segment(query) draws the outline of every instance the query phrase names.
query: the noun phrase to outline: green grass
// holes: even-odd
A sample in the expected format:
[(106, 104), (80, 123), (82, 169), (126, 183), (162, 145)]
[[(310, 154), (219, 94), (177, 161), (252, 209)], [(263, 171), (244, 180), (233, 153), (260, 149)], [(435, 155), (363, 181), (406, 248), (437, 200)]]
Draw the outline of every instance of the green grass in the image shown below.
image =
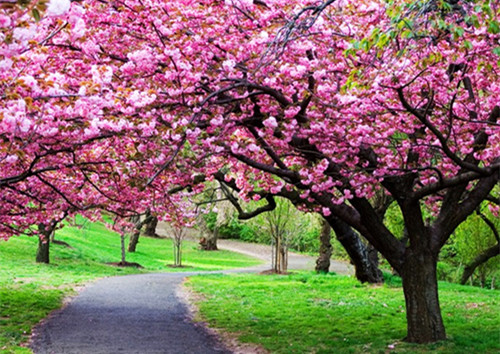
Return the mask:
[(258, 343), (273, 353), (454, 353), (500, 353), (500, 319), (499, 292), (447, 283), (440, 283), (440, 299), (448, 340), (430, 345), (413, 345), (402, 341), (406, 334), (406, 325), (403, 294), (398, 279), (389, 279), (389, 283), (382, 286), (362, 285), (351, 277), (327, 274), (323, 275), (301, 273), (287, 276), (237, 275), (207, 275), (190, 277), (188, 284), (195, 292), (203, 294), (204, 301), (199, 303), (201, 318), (214, 327), (235, 333), (241, 342)]
[(171, 268), (166, 265), (173, 263), (172, 242), (168, 239), (158, 239), (142, 237), (135, 253), (127, 253), (127, 261), (140, 263), (144, 269), (114, 267), (105, 263), (120, 262), (120, 239), (118, 235), (109, 231), (102, 224), (86, 222), (83, 228), (66, 227), (56, 232), (56, 239), (67, 242), (73, 249), (55, 244), (51, 245), (51, 264), (36, 264), (35, 259), (38, 239), (31, 237), (13, 237), (8, 242), (0, 241), (0, 353), (30, 353), (31, 350), (18, 346), (29, 338), (32, 327), (53, 310), (60, 307), (65, 296), (74, 294), (74, 287), (97, 278), (126, 274), (153, 272), (220, 270), (252, 266), (261, 262), (243, 255), (226, 251), (208, 252), (200, 251), (196, 243), (184, 241), (183, 246), (183, 263), (187, 268)]

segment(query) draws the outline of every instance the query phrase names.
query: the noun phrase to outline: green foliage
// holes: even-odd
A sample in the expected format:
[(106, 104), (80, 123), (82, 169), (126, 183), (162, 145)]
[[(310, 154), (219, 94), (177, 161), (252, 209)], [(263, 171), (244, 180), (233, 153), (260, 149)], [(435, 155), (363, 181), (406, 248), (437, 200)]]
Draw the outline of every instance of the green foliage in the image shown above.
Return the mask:
[(210, 212), (206, 214), (203, 214), (203, 218), (207, 226), (210, 231), (214, 231), (216, 223), (217, 217), (217, 213), (213, 212)]
[[(120, 238), (118, 234), (109, 231), (101, 223), (91, 223), (81, 218), (76, 218), (80, 227), (66, 227), (56, 232), (56, 239), (70, 244), (72, 248), (51, 244), (51, 264), (35, 264), (35, 256), (38, 242), (36, 238), (24, 237), (14, 237), (6, 242), (0, 240), (0, 353), (30, 353), (18, 345), (28, 339), (32, 327), (53, 310), (60, 307), (63, 297), (73, 293), (73, 286), (101, 277), (152, 271), (157, 272), (180, 271), (166, 266), (172, 263), (172, 240), (142, 237), (136, 252), (127, 254), (127, 261), (140, 263), (146, 269), (119, 268), (106, 264), (120, 261)], [(185, 241), (183, 247), (184, 263), (192, 270), (218, 270), (251, 266), (261, 263), (257, 260), (227, 251), (208, 252), (200, 251), (195, 243)]]
[[(492, 231), (479, 215), (473, 214), (461, 225), (457, 229), (451, 238), (451, 246), (456, 256), (448, 258), (451, 263), (457, 266), (464, 266), (468, 264), (479, 254), (490, 247), (494, 246), (497, 242)], [(500, 286), (500, 272), (499, 268), (500, 260), (500, 255), (491, 259), (477, 268), (475, 272), (475, 277), (473, 277), (473, 284), (485, 286), (495, 280), (494, 287)], [(500, 229), (500, 220), (490, 213), (486, 207), (482, 207), (482, 211), (485, 217), (492, 221), (498, 231)]]
[(463, 271), (463, 267), (458, 265), (454, 265), (449, 262), (438, 261), (437, 266), (437, 275), (438, 279), (443, 280), (449, 282), (458, 283), (461, 275)]
[(299, 252), (314, 253), (318, 253), (320, 243), (319, 240), (320, 234), (320, 230), (319, 226), (316, 221), (311, 223), (311, 224), (298, 234), (291, 240), (290, 244), (290, 248), (294, 250)]
[[(230, 218), (229, 222), (225, 224), (220, 226), (218, 230), (218, 237), (222, 239), (238, 239), (249, 242), (261, 242), (266, 243), (265, 240), (260, 240), (251, 227), (245, 223), (239, 221), (236, 216)], [(204, 216), (208, 229), (213, 232), (215, 230), (217, 218), (217, 213), (211, 212)]]
[(387, 210), (385, 214), (385, 218), (386, 224), (388, 228), (394, 236), (395, 235), (399, 239), (403, 239), (404, 229), (404, 221), (400, 210), (397, 203), (392, 203)]
[(388, 284), (377, 286), (361, 284), (351, 277), (327, 274), (299, 273), (287, 276), (233, 275), (212, 275), (191, 277), (187, 286), (204, 295), (205, 300), (199, 304), (202, 320), (208, 321), (210, 325), (234, 333), (243, 342), (257, 343), (273, 353), (438, 353), (496, 353), (500, 351), (498, 336), (500, 319), (497, 315), (500, 310), (498, 295), (496, 291), (444, 283), (439, 284), (443, 315), (449, 340), (428, 345), (416, 345), (403, 342), (406, 330), (404, 299), (400, 279), (389, 274), (385, 275)]

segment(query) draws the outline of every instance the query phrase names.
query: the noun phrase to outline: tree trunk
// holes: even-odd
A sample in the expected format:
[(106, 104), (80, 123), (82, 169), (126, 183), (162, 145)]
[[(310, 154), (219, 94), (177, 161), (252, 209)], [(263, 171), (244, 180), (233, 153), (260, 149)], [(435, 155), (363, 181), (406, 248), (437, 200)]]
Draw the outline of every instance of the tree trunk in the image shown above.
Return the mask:
[(280, 266), (282, 275), (287, 273), (288, 263), (288, 250), (287, 246), (282, 243), (281, 248), (280, 246), (280, 251), (281, 257), (280, 255), (281, 267)]
[(406, 341), (414, 343), (430, 343), (446, 339), (445, 329), (443, 323), (439, 304), (436, 267), (437, 267), (437, 258), (426, 251), (417, 252), (408, 248), (400, 273), (402, 277), (406, 306), (407, 328), (407, 336)]
[(38, 247), (36, 255), (36, 263), (43, 263), (50, 264), (50, 239), (51, 231), (49, 226), (43, 224), (39, 224), (38, 229), (40, 233), (39, 238)]
[(123, 232), (120, 234), (121, 250), (121, 264), (124, 265), (126, 264), (126, 260), (125, 243), (125, 235)]
[(140, 235), (140, 230), (138, 230), (136, 229), (131, 236), (129, 242), (128, 248), (128, 252), (136, 252), (136, 248), (139, 241)]
[(355, 273), (356, 277), (360, 282), (377, 283), (383, 282), (383, 277), (382, 273), (378, 267), (378, 265), (371, 260), (368, 254), (368, 250), (359, 237), (350, 226), (333, 216), (328, 216), (326, 219), (334, 231), (337, 239), (340, 242), (347, 252), (355, 268)]
[(183, 266), (182, 265), (182, 243), (178, 241), (174, 241), (174, 266), (179, 267)]
[(135, 229), (130, 238), (128, 248), (128, 252), (135, 252), (136, 250), (137, 244), (139, 243), (140, 233), (143, 225), (140, 221), (140, 217), (141, 216), (138, 215), (131, 217), (130, 221), (134, 223), (135, 225)]
[(315, 270), (319, 273), (329, 273), (330, 261), (333, 249), (331, 243), (331, 227), (325, 219), (322, 219), (321, 222), (320, 244), (319, 255), (318, 259), (316, 261), (316, 265)]
[(460, 282), (463, 286), (467, 280), (474, 272), (477, 267), (486, 262), (490, 259), (500, 254), (500, 244), (497, 243), (496, 245), (489, 248), (480, 254), (470, 263), (466, 266), (462, 275)]
[(158, 218), (156, 216), (152, 216), (150, 221), (146, 224), (145, 235), (153, 237), (156, 237), (157, 235), (156, 230), (158, 222)]
[(201, 249), (207, 251), (209, 251), (218, 250), (217, 246), (218, 232), (218, 228), (217, 226), (213, 232), (212, 232), (208, 230), (205, 234), (208, 237), (203, 237), (201, 241), (200, 240)]
[(367, 247), (368, 257), (370, 261), (370, 263), (374, 265), (378, 268), (379, 264), (379, 254), (375, 247), (369, 243), (368, 243), (366, 247)]

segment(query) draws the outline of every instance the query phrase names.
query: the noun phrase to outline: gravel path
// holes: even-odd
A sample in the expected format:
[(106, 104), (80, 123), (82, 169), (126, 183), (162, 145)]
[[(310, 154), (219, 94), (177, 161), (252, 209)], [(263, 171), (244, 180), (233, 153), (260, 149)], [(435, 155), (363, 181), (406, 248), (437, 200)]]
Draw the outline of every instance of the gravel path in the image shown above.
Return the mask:
[[(189, 313), (183, 301), (175, 294), (184, 277), (198, 273), (162, 273), (160, 274), (144, 274), (104, 278), (88, 286), (63, 309), (55, 312), (34, 330), (31, 347), (36, 354), (110, 354), (118, 353), (133, 354), (195, 354), (230, 353), (218, 340), (201, 326), (193, 324), (189, 319)], [(265, 260), (271, 260), (271, 246), (245, 243), (233, 240), (218, 240), (219, 248), (238, 252)], [(291, 253), (289, 257), (289, 269), (314, 269), (315, 258)], [(333, 261), (330, 270), (344, 274), (352, 274), (352, 267), (346, 263)], [(226, 271), (227, 273), (238, 272), (257, 272), (269, 269), (270, 262), (256, 267)]]

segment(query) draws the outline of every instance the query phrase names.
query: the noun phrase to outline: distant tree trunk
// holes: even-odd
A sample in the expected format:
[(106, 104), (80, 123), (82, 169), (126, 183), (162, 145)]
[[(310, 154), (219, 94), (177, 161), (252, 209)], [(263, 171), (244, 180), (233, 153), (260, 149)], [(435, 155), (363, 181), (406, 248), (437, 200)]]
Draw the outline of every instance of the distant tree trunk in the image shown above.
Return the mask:
[(173, 248), (174, 262), (174, 266), (177, 267), (181, 267), (182, 265), (182, 240), (178, 239), (174, 239), (176, 240), (173, 240)]
[(284, 274), (287, 272), (288, 266), (288, 249), (287, 245), (283, 242), (281, 243), (280, 252), (280, 263), (281, 261), (280, 269), (280, 273)]
[(316, 265), (315, 270), (319, 273), (329, 273), (330, 261), (333, 249), (331, 243), (331, 227), (325, 219), (321, 219), (320, 247), (319, 252), (319, 256), (316, 261)]
[(126, 265), (126, 259), (125, 242), (125, 233), (122, 232), (120, 235), (121, 247), (121, 260), (120, 264), (122, 265)]
[(136, 250), (137, 245), (139, 241), (141, 229), (143, 224), (140, 221), (140, 217), (141, 216), (137, 215), (132, 217), (130, 221), (134, 223), (135, 227), (134, 231), (131, 235), (129, 242), (128, 248), (128, 252), (135, 252)]
[(383, 282), (383, 275), (378, 266), (369, 256), (367, 248), (360, 238), (351, 227), (337, 218), (331, 215), (331, 216), (326, 217), (326, 219), (334, 231), (337, 239), (340, 242), (347, 252), (355, 268), (355, 274), (357, 279), (362, 282), (375, 283), (379, 283)]
[(273, 271), (278, 274), (284, 274), (287, 272), (288, 264), (288, 248), (286, 244), (283, 239), (282, 234), (278, 237), (273, 237), (272, 250), (272, 264), (271, 266)]
[(184, 229), (181, 225), (181, 227), (177, 227), (173, 226), (172, 229), (173, 235), (172, 239), (173, 245), (174, 267), (182, 267), (182, 242), (184, 235)]
[(50, 264), (50, 239), (57, 224), (54, 222), (52, 222), (48, 225), (41, 223), (37, 226), (40, 234), (39, 237), (38, 247), (36, 255), (36, 263), (43, 263)]
[(132, 252), (130, 253), (136, 252), (136, 248), (138, 243), (139, 243), (140, 234), (140, 230), (136, 229), (135, 229), (133, 233), (131, 234), (128, 247), (128, 252)]
[(490, 259), (500, 254), (500, 243), (497, 243), (496, 245), (489, 248), (480, 254), (470, 263), (466, 266), (462, 275), (460, 282), (463, 286), (467, 280), (474, 272), (477, 267), (486, 262)]
[[(150, 217), (149, 222), (147, 222), (145, 231), (145, 235), (153, 237), (157, 237), (156, 229), (158, 224), (158, 218), (155, 216), (151, 216), (151, 219)], [(145, 216), (148, 217), (148, 216), (149, 215)]]
[(207, 251), (211, 251), (218, 250), (217, 244), (218, 234), (218, 228), (217, 226), (213, 232), (208, 231), (205, 235), (200, 241), (201, 249)]
[(52, 240), (55, 244), (60, 244), (71, 248), (71, 246), (64, 241), (60, 241), (54, 240), (55, 235), (55, 231), (59, 222), (65, 219), (68, 214), (68, 209), (63, 214), (61, 218), (51, 220), (48, 224), (42, 223), (38, 224), (39, 237), (39, 241), (36, 256), (36, 262), (50, 264), (50, 244)]

